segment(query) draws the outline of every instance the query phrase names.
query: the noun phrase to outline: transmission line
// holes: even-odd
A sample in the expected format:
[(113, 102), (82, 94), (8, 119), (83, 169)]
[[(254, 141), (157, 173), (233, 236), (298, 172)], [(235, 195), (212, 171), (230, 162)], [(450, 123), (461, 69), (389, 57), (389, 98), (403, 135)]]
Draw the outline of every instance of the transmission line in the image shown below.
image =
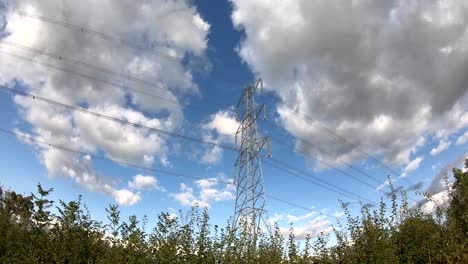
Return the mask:
[[(63, 61), (74, 64), (79, 66), (84, 67), (124, 79), (147, 86), (171, 92), (178, 95), (183, 96), (190, 95), (173, 89), (171, 89), (160, 83), (156, 83), (137, 78), (130, 75), (124, 74), (105, 68), (84, 62), (65, 57), (63, 56), (27, 46), (0, 39), (0, 44), (6, 45), (25, 50), (31, 52), (49, 57), (54, 59)], [(209, 100), (211, 104), (221, 108), (221, 109), (225, 109), (226, 107), (212, 100)]]
[[(376, 187), (368, 183), (349, 173), (330, 164), (329, 163), (317, 158), (313, 157), (310, 157), (322, 164), (337, 171), (338, 172), (355, 180), (356, 181), (369, 187), (375, 189)], [(287, 145), (285, 144), (288, 144), (283, 141), (279, 140), (274, 137), (270, 136), (270, 140), (271, 139), (280, 144)], [(293, 145), (289, 144), (291, 147), (295, 147)]]
[(78, 31), (79, 32), (91, 34), (99, 37), (103, 39), (114, 41), (122, 45), (130, 47), (145, 52), (153, 53), (166, 58), (172, 61), (177, 62), (181, 62), (181, 58), (153, 48), (147, 46), (147, 45), (130, 41), (108, 34), (66, 22), (57, 20), (43, 16), (33, 14), (20, 10), (13, 8), (0, 4), (0, 10), (17, 13), (19, 15), (40, 20), (44, 22), (61, 26)]
[(0, 50), (0, 53), (3, 53), (5, 55), (36, 64), (56, 70), (71, 74), (94, 81), (106, 84), (112, 86), (118, 87), (125, 90), (128, 89), (140, 94), (160, 99), (165, 101), (174, 105), (179, 105), (178, 101), (167, 98), (154, 93), (150, 93), (136, 88), (119, 84), (105, 80), (96, 78), (79, 72), (68, 69), (63, 68), (50, 64), (38, 61), (31, 58), (26, 57)]
[[(279, 105), (283, 106), (298, 117), (307, 123), (312, 125), (320, 130), (325, 133), (331, 136), (345, 144), (347, 144), (357, 150), (368, 158), (378, 163), (382, 168), (386, 168), (388, 170), (396, 176), (400, 174), (383, 162), (369, 153), (365, 151), (355, 144), (351, 142), (345, 138), (339, 135), (331, 129), (319, 124), (306, 115), (305, 114), (301, 114), (298, 110), (291, 106), (283, 102)], [(403, 178), (403, 180), (410, 184), (414, 184), (407, 179)]]
[[(123, 45), (131, 47), (141, 51), (154, 53), (174, 61), (180, 62), (181, 58), (169, 54), (146, 46), (146, 45), (128, 41), (118, 37), (69, 23), (42, 16), (36, 15), (0, 4), (0, 9), (9, 12), (14, 12), (23, 16), (33, 18), (45, 22), (69, 28), (77, 31), (95, 35), (105, 39), (115, 41)], [(327, 127), (318, 124), (314, 121), (305, 115), (303, 116), (299, 113), (300, 112), (284, 102), (280, 104), (302, 119), (311, 124), (320, 130), (353, 147), (368, 158), (377, 162), (380, 166), (385, 168), (394, 174), (396, 177), (399, 173), (369, 153), (365, 151), (355, 144), (346, 139)], [(403, 178), (405, 182), (412, 184), (412, 182), (407, 179)], [(6, 44), (12, 45), (14, 43), (7, 43), (4, 41), (0, 41)], [(63, 58), (63, 60), (73, 63), (66, 58)], [(58, 58), (62, 60), (62, 57)], [(47, 54), (42, 54), (48, 56)], [(22, 46), (20, 45), (15, 47)], [(132, 80), (137, 82), (136, 80)], [(119, 76), (125, 78), (125, 77)]]
[[(199, 180), (205, 179), (205, 178), (179, 173), (163, 170), (157, 169), (150, 167), (143, 166), (131, 163), (117, 160), (107, 157), (89, 153), (50, 143), (29, 136), (5, 129), (0, 127), (0, 133), (1, 133), (21, 138), (27, 141), (33, 142), (37, 143), (46, 147), (60, 150), (84, 156), (89, 156), (94, 159), (104, 160), (112, 162), (121, 165), (163, 174), (168, 175), (184, 178)], [(310, 208), (270, 195), (266, 195), (268, 198), (296, 208), (317, 213), (326, 216), (337, 219), (341, 218)], [(228, 185), (234, 184), (232, 182), (221, 180), (223, 179), (217, 179), (217, 182)]]
[[(49, 64), (41, 62), (28, 58), (14, 54), (3, 51), (0, 50), (4, 54), (35, 63), (51, 68), (73, 74), (96, 81), (123, 88), (128, 88), (140, 93), (158, 98), (177, 105), (177, 102), (160, 96), (155, 95), (151, 93), (147, 93), (138, 89), (127, 87), (103, 80), (99, 79), (80, 73), (71, 70), (65, 69)], [(332, 154), (326, 151), (321, 148), (314, 145), (308, 141), (300, 138), (288, 131), (274, 123), (272, 124), (276, 127), (280, 129), (284, 132), (312, 146), (320, 151), (325, 153), (330, 156), (332, 156)], [(370, 175), (358, 169), (350, 164), (346, 163), (349, 167), (354, 169), (359, 172), (369, 177), (375, 181)], [(228, 111), (236, 112), (233, 109), (227, 108)], [(59, 60), (65, 57), (58, 56)], [(173, 92), (173, 91), (167, 88), (166, 90)], [(0, 42), (4, 42), (1, 39)], [(55, 59), (57, 56), (54, 56)], [(22, 47), (24, 46), (19, 45)], [(277, 141), (280, 142), (282, 141)], [(329, 166), (332, 167), (334, 166)]]
[[(351, 174), (345, 171), (335, 167), (324, 161), (314, 157), (310, 157), (328, 167), (335, 170), (340, 173), (353, 179), (371, 188), (376, 190), (381, 193), (386, 195), (387, 193), (377, 189), (376, 187), (371, 185), (366, 182), (364, 182), (358, 178)], [(282, 165), (297, 173), (307, 176), (308, 174), (304, 171), (297, 168), (293, 168), (293, 167), (284, 163)], [(270, 136), (269, 138), (277, 143), (278, 143), (285, 146), (288, 145), (283, 141), (281, 141)], [(416, 202), (418, 201), (413, 198), (408, 198), (411, 200)], [(276, 166), (274, 166), (281, 170), (285, 170), (280, 168)], [(276, 161), (280, 164), (282, 162)], [(370, 202), (374, 205), (376, 203)], [(389, 186), (386, 187), (389, 188)], [(334, 187), (337, 188), (339, 187)]]
[(277, 169), (287, 173), (295, 177), (321, 187), (335, 193), (342, 195), (359, 202), (364, 201), (375, 205), (375, 203), (359, 195), (346, 190), (338, 186), (332, 184), (322, 179), (309, 176), (304, 172), (300, 170), (294, 168), (282, 162), (278, 161), (273, 158), (268, 159), (264, 161)]
[[(131, 90), (134, 92), (162, 100), (176, 106), (182, 105), (178, 100), (171, 99), (160, 95), (156, 93), (143, 90), (136, 88), (132, 86), (128, 86), (105, 80), (93, 77), (83, 73), (76, 71), (60, 67), (23, 56), (16, 54), (11, 53), (0, 49), (0, 53), (14, 58), (50, 68), (54, 70), (61, 71), (68, 74), (71, 74), (94, 81), (98, 82), (126, 90)], [(230, 107), (226, 107), (220, 105), (222, 110), (230, 112), (235, 114), (237, 112)], [(207, 104), (194, 101), (196, 102), (190, 102), (190, 105), (196, 105), (200, 107), (205, 106)]]
[[(84, 152), (77, 150), (72, 149), (67, 147), (46, 142), (33, 137), (28, 136), (8, 130), (4, 129), (0, 127), (0, 132), (22, 138), (27, 141), (34, 142), (47, 147), (80, 155), (85, 156), (89, 156), (94, 159), (110, 161), (111, 162), (122, 165), (152, 172), (162, 173), (164, 174), (171, 175), (179, 177), (200, 180), (204, 178), (177, 173), (166, 171), (144, 166), (131, 163), (94, 154), (88, 152)], [(231, 184), (227, 182), (223, 183)]]
[[(75, 75), (95, 81), (103, 83), (124, 89), (129, 89), (141, 94), (157, 98), (165, 101), (175, 105), (179, 104), (177, 101), (166, 98), (152, 93), (148, 93), (144, 91), (132, 87), (128, 87), (108, 81), (92, 77), (93, 76), (86, 75), (82, 73), (68, 69), (63, 68), (53, 65), (38, 61), (31, 58), (26, 57), (4, 51), (5, 50), (0, 50), (0, 53), (19, 59), (23, 60), (40, 65), (56, 70)], [(285, 133), (302, 141), (312, 146), (320, 151), (325, 153), (330, 156), (332, 156), (332, 154), (314, 145), (308, 141), (304, 139), (302, 139), (273, 122), (269, 122), (277, 128), (281, 130)], [(236, 111), (227, 107), (226, 111), (236, 112)], [(350, 165), (350, 167), (355, 168)]]
[(6, 86), (0, 85), (0, 89), (7, 92), (40, 101), (67, 109), (91, 115), (100, 118), (115, 122), (122, 124), (144, 129), (160, 134), (174, 137), (197, 143), (219, 147), (223, 149), (233, 151), (237, 150), (233, 147), (224, 145), (214, 142), (208, 141), (201, 139), (191, 137), (184, 135), (155, 128), (136, 123), (113, 117), (92, 111), (79, 107), (74, 106), (45, 98), (15, 89)]
[[(284, 133), (296, 139), (297, 140), (302, 142), (308, 145), (322, 153), (324, 153), (328, 156), (332, 158), (336, 158), (336, 155), (334, 155), (320, 147), (305, 139), (298, 136), (275, 123), (270, 121), (268, 124), (272, 124), (270, 126), (278, 128), (280, 130)], [(378, 184), (382, 183), (376, 178), (362, 170), (361, 170), (349, 163), (345, 161), (342, 162), (342, 163), (359, 173), (367, 177), (372, 180)]]
[(65, 57), (57, 54), (52, 53), (38, 49), (26, 46), (12, 42), (4, 40), (0, 40), (0, 43), (6, 45), (21, 49), (38, 54), (77, 65), (101, 72), (121, 78), (125, 79), (141, 84), (155, 88), (164, 90), (169, 91), (173, 93), (181, 95), (185, 95), (184, 93), (171, 89), (167, 87), (160, 83), (156, 83), (148, 81), (143, 80), (132, 76), (120, 73), (112, 70), (97, 66), (84, 62)]
[(332, 215), (316, 210), (303, 206), (297, 204), (292, 202), (275, 197), (270, 195), (266, 195), (266, 197), (273, 200), (278, 201), (285, 204), (307, 211), (311, 211), (319, 214), (322, 215), (337, 219), (338, 220), (342, 218), (343, 217), (339, 217)]

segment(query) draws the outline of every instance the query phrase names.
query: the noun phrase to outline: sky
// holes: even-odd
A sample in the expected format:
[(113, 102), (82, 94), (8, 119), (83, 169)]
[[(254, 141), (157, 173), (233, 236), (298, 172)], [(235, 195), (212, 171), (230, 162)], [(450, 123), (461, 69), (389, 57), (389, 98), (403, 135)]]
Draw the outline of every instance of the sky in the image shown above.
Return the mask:
[[(392, 0), (335, 1), (315, 0), (266, 1), (234, 0), (207, 1), (199, 0), (78, 1), (66, 0), (2, 0), (0, 4), (0, 84), (40, 97), (141, 125), (227, 146), (233, 146), (238, 123), (233, 112), (245, 86), (261, 78), (265, 89), (255, 95), (257, 104), (266, 104), (267, 120), (258, 119), (259, 134), (271, 137), (272, 160), (263, 162), (264, 183), (267, 195), (277, 199), (267, 199), (269, 215), (285, 232), (293, 222), (298, 239), (330, 229), (343, 214), (339, 199), (348, 204), (352, 214), (359, 214), (360, 204), (376, 203), (389, 192), (387, 176), (398, 191), (408, 190), (411, 203), (431, 212), (436, 205), (417, 196), (416, 191), (431, 193), (440, 205), (448, 200), (443, 177), (453, 167), (460, 167), (468, 152), (468, 3), (463, 0), (442, 1)], [(0, 184), (21, 193), (34, 192), (38, 183), (54, 190), (51, 198), (69, 201), (81, 196), (95, 218), (105, 221), (105, 208), (110, 204), (119, 204), (123, 215), (148, 216), (150, 227), (159, 211), (175, 214), (196, 204), (209, 210), (213, 223), (223, 226), (234, 211), (235, 186), (232, 182), (236, 152), (127, 125), (11, 93), (2, 89), (0, 95), (0, 128), (14, 134), (0, 133)], [(49, 147), (39, 142), (71, 149), (82, 154)], [(291, 169), (280, 170), (271, 164), (279, 164)], [(128, 164), (154, 169), (134, 168)]]

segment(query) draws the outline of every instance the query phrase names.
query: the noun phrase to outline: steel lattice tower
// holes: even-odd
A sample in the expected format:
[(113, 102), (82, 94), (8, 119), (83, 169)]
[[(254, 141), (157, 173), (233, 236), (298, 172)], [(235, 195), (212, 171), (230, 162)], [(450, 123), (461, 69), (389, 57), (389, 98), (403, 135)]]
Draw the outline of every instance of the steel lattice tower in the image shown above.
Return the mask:
[[(242, 96), (237, 106), (237, 120), (241, 123), (235, 135), (236, 147), (239, 153), (234, 168), (234, 179), (237, 189), (235, 208), (235, 212), (233, 220), (233, 230), (239, 230), (239, 228), (246, 228), (249, 235), (256, 236), (260, 231), (265, 232), (264, 227), (269, 234), (271, 234), (271, 226), (269, 220), (266, 202), (263, 173), (261, 159), (261, 151), (265, 144), (268, 146), (268, 156), (270, 155), (269, 138), (259, 138), (258, 134), (256, 121), (263, 110), (263, 118), (266, 119), (265, 104), (258, 110), (254, 98), (255, 93), (259, 88), (263, 90), (262, 80), (260, 79), (244, 88)], [(240, 142), (238, 147), (238, 138), (240, 135)]]

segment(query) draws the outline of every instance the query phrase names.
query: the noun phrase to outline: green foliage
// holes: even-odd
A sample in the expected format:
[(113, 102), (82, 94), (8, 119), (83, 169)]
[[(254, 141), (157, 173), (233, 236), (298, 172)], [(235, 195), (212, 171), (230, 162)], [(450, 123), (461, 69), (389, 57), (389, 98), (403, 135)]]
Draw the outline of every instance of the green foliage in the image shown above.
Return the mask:
[[(101, 223), (92, 219), (88, 210), (79, 197), (76, 201), (55, 203), (47, 198), (53, 189), (43, 189), (39, 183), (37, 193), (26, 196), (0, 188), (0, 263), (206, 263), (293, 263), (297, 264), (316, 263), (468, 263), (468, 173), (453, 169), (455, 182), (447, 187), (450, 192), (450, 205), (445, 208), (439, 208), (435, 214), (429, 214), (408, 205), (406, 193), (402, 192), (400, 203), (392, 185), (390, 209), (383, 200), (377, 208), (362, 207), (361, 216), (351, 216), (346, 204), (342, 204), (346, 218), (345, 222), (339, 222), (332, 233), (322, 233), (315, 237), (307, 235), (303, 244), (297, 241), (292, 224), (288, 238), (284, 238), (279, 227), (275, 224), (272, 236), (260, 232), (255, 238), (249, 235), (246, 228), (238, 230), (231, 230), (231, 220), (224, 228), (210, 225), (208, 211), (195, 207), (185, 213), (180, 211), (178, 217), (163, 212), (156, 216), (156, 226), (152, 229), (147, 228), (148, 216), (138, 219), (134, 214), (125, 220), (121, 219), (119, 207), (111, 204), (107, 209), (107, 223)], [(337, 241), (330, 248), (330, 238), (333, 234)], [(55, 214), (50, 211), (55, 205), (57, 210)]]

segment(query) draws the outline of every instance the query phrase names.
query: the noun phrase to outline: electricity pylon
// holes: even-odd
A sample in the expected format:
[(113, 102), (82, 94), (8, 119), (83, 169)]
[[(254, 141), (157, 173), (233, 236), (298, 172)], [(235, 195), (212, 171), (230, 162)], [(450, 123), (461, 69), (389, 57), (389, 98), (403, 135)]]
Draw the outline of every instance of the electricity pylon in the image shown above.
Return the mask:
[[(268, 148), (267, 155), (270, 156), (270, 145), (269, 138), (260, 138), (258, 134), (256, 121), (263, 111), (263, 118), (266, 119), (265, 104), (258, 110), (254, 98), (254, 94), (258, 89), (263, 90), (262, 80), (260, 79), (244, 88), (243, 93), (237, 107), (237, 120), (241, 123), (235, 135), (235, 144), (238, 151), (238, 156), (234, 168), (234, 182), (237, 188), (235, 208), (235, 212), (233, 220), (233, 231), (242, 229), (255, 238), (259, 232), (267, 232), (271, 234), (271, 226), (268, 215), (264, 185), (264, 179), (261, 160), (261, 150), (266, 144)], [(240, 145), (238, 146), (238, 138), (240, 135)]]

